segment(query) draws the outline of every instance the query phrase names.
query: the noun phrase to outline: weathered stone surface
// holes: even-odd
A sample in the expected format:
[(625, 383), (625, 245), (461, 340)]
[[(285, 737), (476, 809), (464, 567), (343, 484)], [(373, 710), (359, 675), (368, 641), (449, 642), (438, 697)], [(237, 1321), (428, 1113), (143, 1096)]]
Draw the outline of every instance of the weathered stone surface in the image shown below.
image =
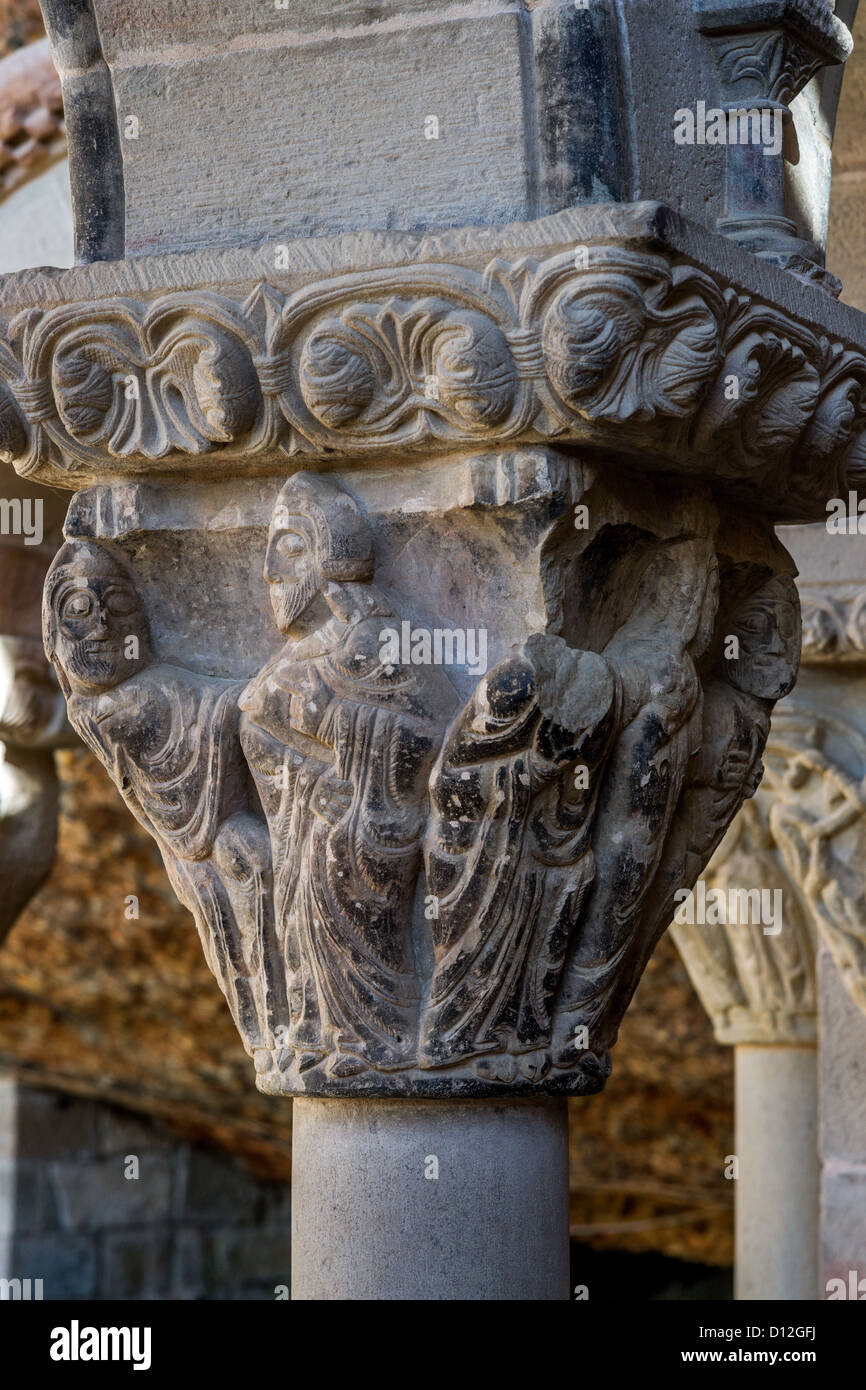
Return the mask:
[[(148, 24), (101, 0), (93, 6), (93, 22), (65, 23), (62, 5), (46, 11), (68, 111), (86, 105), (97, 134), (89, 151), (82, 141), (73, 172), (84, 260), (96, 251), (131, 255), (282, 234), (319, 234), (348, 227), (413, 228), (535, 216), (571, 203), (630, 196), (629, 152), (623, 141), (619, 101), (628, 43), (616, 5), (602, 0), (589, 7), (480, 0), (467, 4), (393, 3), (337, 6), (233, 4), (214, 17), (200, 4), (153, 13)], [(257, 121), (246, 122), (246, 94), (254, 84), (259, 96)], [(184, 153), (196, 138), (202, 155), (192, 170)], [(100, 199), (107, 204), (101, 227), (89, 216)], [(244, 128), (244, 159), (237, 161), (235, 131)], [(387, 102), (371, 100), (371, 93), (388, 91)]]
[(308, 1300), (564, 1300), (568, 1298), (567, 1191), (567, 1125), (565, 1101), (533, 1100), (505, 1104), (400, 1101), (344, 1102), (300, 1100), (295, 1105), (296, 1174), (293, 1184), (292, 1295)]
[(138, 261), (6, 279), (0, 284), (9, 348), (0, 365), (5, 384), (5, 451), (21, 473), (68, 489), (122, 474), (178, 473), (196, 457), (195, 477), (261, 475), (283, 467), (330, 463), (336, 452), (351, 465), (389, 464), (394, 451), (444, 458), (459, 449), (576, 444), (614, 452), (624, 468), (715, 481), (780, 522), (823, 517), (825, 499), (855, 484), (861, 464), (866, 370), (860, 315), (655, 204), (574, 209), (530, 223), (417, 238), (378, 234)]
[(820, 1214), (821, 1296), (830, 1299), (863, 1299), (866, 1291), (866, 1092), (863, 1057), (866, 1040), (866, 1015), (862, 1001), (862, 981), (856, 1005), (829, 950), (825, 948), (819, 953), (818, 969), (821, 1010), (821, 1027), (819, 1053), (820, 1101), (820, 1153), (822, 1161)]
[(862, 1300), (866, 1290), (863, 1253), (866, 1248), (866, 1174), (862, 1165), (854, 1171), (825, 1165), (822, 1189), (822, 1213), (823, 1297), (842, 1298)]
[(737, 1169), (736, 1236), (736, 1296), (738, 1300), (813, 1301), (818, 1295), (818, 1210), (819, 1178), (817, 1106), (818, 1098), (815, 1050), (812, 1046), (739, 1045), (736, 1056), (736, 1155)]
[[(336, 482), (301, 474), (279, 491), (270, 531), (265, 572), (270, 585), (276, 623), (291, 640), (242, 693), (212, 675), (188, 676), (179, 668), (160, 665), (126, 564), (93, 542), (73, 541), (60, 553), (46, 590), (46, 642), (58, 665), (76, 728), (115, 773), (134, 813), (155, 832), (176, 889), (195, 913), (213, 967), (226, 993), (264, 1089), (331, 1093), (346, 1077), (372, 1094), (404, 1089), (433, 1094), (443, 1086), (455, 1087), (455, 1093), (476, 1094), (503, 1084), (525, 1089), (539, 1082), (544, 1088), (597, 1089), (604, 1077), (605, 1064), (592, 1049), (601, 1047), (601, 1058), (612, 1039), (624, 1004), (617, 992), (621, 977), (613, 967), (628, 944), (631, 918), (626, 914), (621, 938), (594, 944), (592, 921), (607, 923), (611, 914), (606, 895), (617, 881), (616, 849), (609, 867), (604, 864), (582, 947), (577, 945), (575, 926), (593, 868), (589, 835), (599, 788), (575, 799), (570, 825), (543, 832), (574, 840), (567, 858), (560, 849), (563, 877), (548, 874), (547, 891), (553, 893), (550, 908), (538, 897), (537, 930), (561, 932), (562, 945), (547, 945), (547, 935), (523, 948), (521, 972), (498, 1003), (499, 1015), (489, 1013), (502, 983), (492, 953), (498, 940), (518, 927), (509, 923), (524, 893), (541, 893), (545, 881), (529, 860), (503, 878), (499, 894), (475, 921), (471, 904), (484, 883), (471, 867), (479, 853), (495, 863), (506, 847), (496, 848), (496, 789), (510, 758), (517, 798), (502, 829), (511, 837), (518, 805), (524, 741), (529, 738), (542, 767), (546, 758), (551, 768), (539, 787), (574, 780), (576, 766), (588, 771), (591, 784), (607, 759), (619, 700), (640, 700), (640, 684), (629, 694), (627, 637), (606, 638), (624, 624), (628, 633), (628, 603), (635, 605), (631, 618), (637, 643), (643, 622), (663, 649), (666, 620), (684, 645), (700, 633), (698, 657), (712, 650), (712, 625), (716, 623), (715, 566), (722, 568), (731, 592), (723, 588), (722, 627), (726, 632), (737, 621), (729, 605), (761, 606), (761, 585), (767, 587), (769, 622), (781, 622), (781, 656), (775, 665), (750, 667), (758, 652), (744, 651), (738, 683), (746, 695), (733, 700), (734, 719), (746, 717), (756, 690), (759, 730), (766, 700), (788, 687), (792, 679), (797, 625), (791, 581), (772, 577), (765, 544), (751, 568), (744, 552), (726, 556), (727, 540), (717, 561), (713, 547), (714, 513), (683, 497), (684, 521), (672, 520), (677, 502), (669, 490), (658, 504), (655, 560), (650, 548), (639, 567), (640, 585), (635, 593), (611, 600), (609, 613), (597, 609), (589, 620), (563, 608), (553, 619), (554, 628), (569, 633), (571, 651), (559, 640), (524, 634), (522, 659), (505, 655), (521, 641), (520, 627), (505, 627), (503, 609), (490, 610), (486, 577), (474, 600), (486, 605), (474, 614), (492, 637), (490, 673), (474, 695), (471, 663), (449, 683), (435, 667), (408, 676), (384, 662), (378, 653), (385, 633), (399, 628), (401, 607), (369, 581), (373, 576), (371, 531), (356, 503)], [(548, 512), (538, 539), (551, 537), (551, 574), (543, 561), (538, 573), (540, 609), (550, 617), (565, 573), (572, 587), (593, 583), (601, 594), (602, 530), (591, 526), (585, 547), (574, 542), (573, 511), (582, 497), (607, 527), (617, 518), (626, 528), (632, 523), (623, 499), (551, 456), (539, 473), (537, 460), (531, 483), (512, 480), (512, 506), (518, 518), (542, 507)], [(339, 702), (328, 712), (328, 701), (349, 700), (345, 711), (391, 710), (380, 736), (393, 751), (394, 768), (358, 765), (351, 781), (339, 770), (334, 788), (312, 793), (316, 817), (304, 828), (304, 800), (295, 800), (292, 788), (322, 776), (329, 760), (302, 765), (310, 738), (326, 749), (323, 716), (340, 728)], [(432, 929), (432, 992), (423, 1011), (419, 1010), (424, 966), (413, 986), (409, 905), (423, 853), (429, 896), (454, 903), (452, 921)], [(372, 881), (353, 880), (356, 865), (381, 853), (375, 831), (367, 841), (351, 828), (356, 813), (373, 829), (375, 808), (384, 802), (376, 777), (382, 777), (398, 820), (382, 820), (382, 845), (403, 846), (404, 863), (392, 856), (390, 872), (403, 877), (380, 881), (381, 908), (363, 925), (373, 904)], [(278, 884), (298, 851), (304, 848), (291, 871), (292, 898), (284, 899), (270, 888), (270, 859), (257, 842), (255, 803), (238, 800), (243, 779), (243, 757), (250, 768), (267, 818)], [(665, 925), (668, 896), (683, 874), (674, 840), (671, 864), (663, 867), (645, 924), (650, 944)], [(509, 745), (492, 693), (498, 680), (504, 695), (517, 679), (527, 683), (520, 715), (510, 715), (514, 747)], [(448, 524), (455, 569), (471, 573), (470, 551), (461, 552), (461, 531), (475, 524), (471, 508), (479, 499), (470, 493), (463, 505), (471, 509), (464, 523), (458, 510)], [(491, 716), (500, 720), (499, 745), (492, 749), (489, 787), (477, 767), (484, 754), (469, 745)], [(167, 730), (178, 717), (191, 729), (198, 718), (203, 725), (188, 748), (181, 740), (167, 762), (164, 750), (152, 771), (149, 747), (164, 749)], [(284, 686), (288, 696), (296, 689), (311, 711), (293, 733), (291, 722), (283, 728), (280, 700), (268, 705), (274, 691)], [(471, 1008), (461, 979), (467, 967), (450, 963), (470, 949), (461, 943), (462, 933), (476, 934), (472, 954), (483, 948), (475, 966), (480, 981)], [(123, 764), (117, 765), (111, 719), (125, 720), (127, 712), (143, 716), (141, 747), (124, 734)], [(365, 946), (369, 982), (375, 981), (376, 999), (365, 1002), (355, 970), (352, 942), (369, 929), (374, 931)], [(631, 754), (625, 739), (613, 763), (613, 785), (602, 815), (619, 817), (615, 779), (629, 779)], [(109, 635), (104, 648), (108, 661), (94, 662), (83, 643), (97, 609)], [(556, 722), (558, 700), (572, 700), (575, 733), (570, 740), (546, 732), (545, 719)], [(653, 620), (657, 581), (670, 586), (671, 601), (680, 583), (687, 606), (683, 612), (676, 606)], [(139, 633), (135, 660), (130, 685), (123, 681), (122, 631)], [(241, 715), (239, 743), (233, 753), (227, 726), (218, 745), (213, 739), (237, 701)], [(182, 800), (166, 813), (160, 810), (160, 782), (180, 787), (181, 773), (186, 780)], [(595, 982), (585, 973), (579, 952), (607, 951), (611, 966), (597, 970)], [(328, 886), (328, 906), (313, 906), (329, 879), (328, 861), (349, 874), (345, 887)], [(731, 796), (747, 791), (756, 755), (754, 750), (740, 770)], [(628, 1000), (648, 945), (633, 943), (635, 976), (625, 973)], [(471, 769), (465, 807), (455, 812), (445, 799), (463, 796), (461, 770)], [(477, 824), (448, 849), (448, 823)], [(426, 841), (423, 836), (423, 795), (429, 778), (432, 816)], [(681, 719), (696, 719), (696, 690), (689, 685)], [(316, 917), (327, 914), (332, 945), (317, 941)], [(297, 575), (283, 548), (285, 540), (301, 543)], [(635, 707), (627, 705), (631, 739), (644, 737)], [(683, 741), (673, 798), (679, 798), (688, 744)], [(434, 592), (428, 594), (431, 616), (442, 609), (448, 591)], [(693, 541), (678, 537), (678, 525), (685, 533), (706, 528), (702, 549)], [(429, 532), (430, 505), (419, 507), (424, 526), (417, 534), (422, 545)], [(647, 804), (647, 833), (654, 840), (659, 813)], [(652, 881), (662, 848), (659, 843), (643, 870)], [(651, 537), (653, 522), (645, 498), (641, 514), (644, 532)], [(575, 1050), (570, 1038), (587, 1029), (591, 1044)], [(422, 961), (424, 920), (417, 914), (414, 928)], [(623, 562), (614, 553), (607, 583), (616, 588), (617, 566)], [(231, 859), (219, 848), (219, 834), (231, 834)], [(216, 781), (207, 781), (217, 747), (221, 770)], [(399, 534), (401, 559), (412, 552), (403, 527)], [(604, 830), (595, 852), (603, 864), (608, 852)], [(120, 683), (120, 701), (106, 702), (103, 694)], [(709, 846), (723, 827), (713, 820), (707, 828)], [(74, 510), (67, 531), (74, 535), (82, 529)], [(383, 543), (392, 526), (386, 512), (380, 531)], [(528, 802), (515, 825), (536, 814)], [(455, 714), (462, 697), (469, 696), (466, 715)], [(237, 818), (224, 832), (219, 827), (226, 813)], [(592, 653), (592, 641), (608, 653), (605, 661)], [(531, 610), (525, 621), (530, 632), (539, 620)], [(350, 670), (364, 683), (353, 693)], [(106, 605), (110, 594), (115, 594), (116, 617)], [(203, 713), (180, 715), (185, 703)], [(189, 821), (195, 803), (208, 808)], [(720, 683), (717, 697), (724, 707), (726, 687)], [(413, 480), (417, 494), (423, 476), (417, 469)], [(214, 751), (192, 757), (195, 747), (208, 748)], [(542, 959), (545, 973), (531, 983)], [(334, 828), (323, 840), (318, 825)], [(532, 561), (536, 540), (529, 545), (526, 559)], [(359, 713), (351, 713), (360, 738)], [(286, 966), (280, 965), (280, 949), (286, 950)], [(461, 1032), (455, 1031), (454, 1020), (462, 1016)], [(554, 1000), (559, 1006), (558, 1024), (553, 1017)], [(225, 894), (218, 918), (212, 912)], [(513, 545), (524, 545), (515, 529)], [(449, 719), (452, 731), (441, 741)], [(486, 1035), (480, 1022), (487, 1012)], [(335, 1051), (335, 1026), (341, 1030)], [(619, 569), (621, 586), (628, 571)], [(440, 743), (443, 751), (432, 769)], [(324, 697), (315, 708), (318, 689)], [(83, 600), (82, 621), (76, 616)]]
[[(242, 312), (264, 330), (280, 408), (263, 407), (261, 353), (242, 344), (227, 308), (211, 309), (206, 332), (170, 296), (133, 312), (140, 334), (165, 340), (124, 403), (87, 337), (104, 331), (90, 306), (28, 317), (21, 357), (28, 373), (48, 372), (60, 429), (37, 427), (18, 466), (39, 473), (55, 447), (54, 479), (85, 469), (98, 481), (112, 456), (147, 466), (201, 450), (224, 470), (252, 430), (260, 442), (262, 478), (227, 491), (222, 483), (97, 485), (75, 497), (46, 594), (45, 633), (79, 733), (113, 773), (135, 815), (155, 835), (176, 891), (191, 911), (264, 1090), (292, 1094), (484, 1094), (599, 1090), (624, 1008), (684, 882), (691, 883), (757, 779), (772, 701), (791, 689), (800, 627), (789, 563), (759, 519), (749, 526), (732, 509), (748, 488), (770, 518), (813, 506), (857, 464), (859, 319), (807, 287), (788, 310), (791, 279), (656, 209), (594, 210), (500, 231), (499, 238), (545, 248), (507, 297), (522, 334), (538, 334), (545, 384), (490, 314), (506, 266), (486, 261), (491, 232), (458, 232), (441, 294), (457, 283), (464, 306), (368, 304), (419, 270), (385, 271), (399, 239), (314, 244), (316, 257), (364, 257), (349, 292), (341, 279), (304, 283), (293, 296), (261, 284)], [(645, 481), (639, 506), (628, 496), (632, 448), (648, 462), (647, 420), (680, 420), (680, 479)], [(421, 657), (416, 668), (399, 635), (412, 626), (485, 633), (485, 659)], [(299, 410), (294, 462), (330, 461), (331, 437), (345, 446), (339, 472), (299, 472), (286, 484), (264, 472), (287, 419)], [(788, 351), (804, 309), (854, 334), (851, 347), (825, 355), (824, 380), (801, 348)], [(569, 401), (575, 428), (593, 425), (593, 462), (522, 444), (529, 418), (537, 435), (562, 438), (555, 414)], [(782, 297), (783, 307), (735, 296), (721, 279), (740, 259), (743, 275)], [(111, 284), (114, 270), (95, 267), (44, 281), (47, 294)], [(195, 580), (204, 555), (224, 605), (217, 624)], [(473, 257), (487, 264), (485, 317), (465, 305), (475, 291)], [(401, 440), (413, 451), (399, 491), (386, 452)], [(650, 249), (649, 227), (672, 238), (663, 269)], [(585, 261), (560, 247), (566, 234), (594, 239)], [(143, 273), (171, 278), (193, 264), (179, 257)], [(797, 442), (799, 481), (780, 467)], [(736, 365), (750, 389), (722, 390)], [(645, 286), (660, 273), (669, 304)], [(478, 436), (501, 452), (465, 452)], [(616, 470), (597, 466), (616, 443)], [(664, 464), (677, 467), (669, 428)], [(238, 251), (232, 275), (250, 275)], [(687, 245), (707, 270), (685, 264)], [(839, 461), (843, 436), (856, 462)]]
[(839, 971), (826, 948), (819, 956), (822, 1033), (820, 1088), (821, 1153), (827, 1163), (851, 1167), (866, 1166), (866, 1062), (863, 1051), (866, 1040), (866, 1018), (843, 986)]

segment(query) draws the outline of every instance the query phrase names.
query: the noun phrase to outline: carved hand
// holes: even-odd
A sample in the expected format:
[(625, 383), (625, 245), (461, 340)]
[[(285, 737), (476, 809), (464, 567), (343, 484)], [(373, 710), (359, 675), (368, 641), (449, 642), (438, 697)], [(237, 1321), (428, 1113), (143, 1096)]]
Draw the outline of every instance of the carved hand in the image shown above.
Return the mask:
[(318, 779), (312, 792), (311, 807), (313, 813), (334, 826), (350, 808), (353, 795), (353, 787), (351, 783), (339, 777), (330, 767)]

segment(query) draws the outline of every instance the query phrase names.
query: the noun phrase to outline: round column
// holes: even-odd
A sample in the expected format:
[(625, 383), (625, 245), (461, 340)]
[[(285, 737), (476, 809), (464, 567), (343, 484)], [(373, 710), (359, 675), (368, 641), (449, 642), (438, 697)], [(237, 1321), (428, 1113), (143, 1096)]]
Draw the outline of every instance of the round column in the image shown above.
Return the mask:
[(736, 1222), (736, 1298), (740, 1300), (815, 1300), (818, 1296), (818, 1217), (819, 1185), (816, 1047), (772, 1044), (736, 1046), (736, 1151), (738, 1159)]
[(565, 1100), (456, 1101), (295, 1099), (293, 1107), (292, 1250), (292, 1297), (301, 1300), (562, 1300), (569, 1298), (569, 1214), (567, 1106)]

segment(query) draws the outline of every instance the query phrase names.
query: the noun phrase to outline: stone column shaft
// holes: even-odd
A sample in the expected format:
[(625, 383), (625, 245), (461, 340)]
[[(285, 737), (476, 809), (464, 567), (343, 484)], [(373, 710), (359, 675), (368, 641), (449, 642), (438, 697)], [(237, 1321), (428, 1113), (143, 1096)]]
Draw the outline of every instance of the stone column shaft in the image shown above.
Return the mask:
[(741, 1045), (736, 1048), (736, 1150), (739, 1174), (736, 1191), (736, 1299), (741, 1300), (815, 1300), (818, 1287), (818, 1211), (819, 1173), (817, 1139), (817, 1086), (815, 1047), (770, 1045)]
[(338, 1301), (353, 1300), (563, 1300), (568, 1298), (568, 1125), (566, 1100), (461, 1101), (295, 1100), (293, 1114), (293, 1172), (292, 1291), (293, 1299)]

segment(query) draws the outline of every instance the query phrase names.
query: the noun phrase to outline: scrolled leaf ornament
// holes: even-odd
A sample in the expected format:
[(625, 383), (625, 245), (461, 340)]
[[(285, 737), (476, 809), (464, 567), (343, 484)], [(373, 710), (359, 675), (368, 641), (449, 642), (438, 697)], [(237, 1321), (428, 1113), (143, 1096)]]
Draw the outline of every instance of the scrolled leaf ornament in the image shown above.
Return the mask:
[(498, 326), (480, 314), (454, 312), (448, 314), (424, 336), (422, 351), (425, 379), (435, 381), (437, 398), (471, 429), (489, 430), (502, 422), (511, 412), (518, 384), (517, 370), (504, 334)]
[(693, 412), (718, 370), (722, 356), (718, 320), (724, 317), (724, 303), (709, 278), (678, 267), (672, 275), (666, 267), (614, 259), (607, 265), (601, 260), (554, 296), (543, 318), (542, 341), (550, 380), (560, 399), (582, 414), (620, 420), (686, 416)]
[(173, 452), (202, 453), (237, 440), (253, 426), (260, 402), (260, 391), (249, 353), (243, 345), (207, 321), (186, 317), (166, 325), (167, 331), (158, 335), (150, 352), (145, 336), (121, 330), (100, 337), (91, 332), (72, 334), (62, 342), (52, 362), (52, 385), (60, 419), (74, 440), (92, 446), (104, 446), (113, 457), (124, 457), (135, 454), (158, 460)]
[(377, 372), (373, 357), (375, 350), (366, 338), (339, 319), (329, 319), (319, 323), (304, 343), (299, 362), (299, 384), (302, 397), (311, 414), (328, 429), (339, 430), (356, 421), (372, 404), (383, 372)]

